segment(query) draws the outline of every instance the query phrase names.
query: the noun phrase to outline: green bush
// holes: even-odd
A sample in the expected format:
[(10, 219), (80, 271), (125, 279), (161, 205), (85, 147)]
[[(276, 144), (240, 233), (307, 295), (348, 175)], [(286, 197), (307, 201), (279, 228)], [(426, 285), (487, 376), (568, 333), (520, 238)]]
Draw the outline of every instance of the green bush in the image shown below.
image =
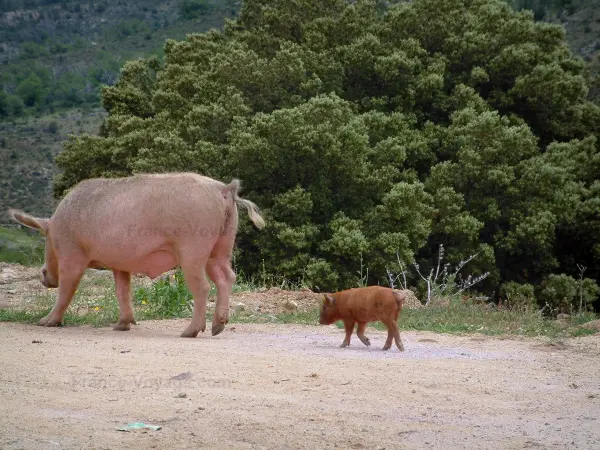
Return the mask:
[(532, 306), (536, 303), (534, 286), (530, 284), (521, 284), (511, 281), (503, 284), (501, 288), (501, 297), (509, 307), (521, 307)]
[(587, 278), (579, 280), (565, 274), (552, 274), (545, 279), (541, 285), (540, 298), (553, 308), (562, 312), (569, 313), (573, 311), (578, 311), (581, 306), (582, 310), (587, 304), (595, 301), (600, 293), (600, 288), (594, 280)]
[(58, 123), (55, 121), (53, 121), (49, 123), (48, 128), (48, 132), (52, 134), (56, 134), (58, 131)]

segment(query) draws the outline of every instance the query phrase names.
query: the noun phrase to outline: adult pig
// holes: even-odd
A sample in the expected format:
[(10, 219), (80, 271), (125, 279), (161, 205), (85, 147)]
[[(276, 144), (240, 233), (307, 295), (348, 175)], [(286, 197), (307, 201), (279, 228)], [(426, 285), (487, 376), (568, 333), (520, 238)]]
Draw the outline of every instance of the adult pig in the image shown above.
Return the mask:
[(43, 326), (55, 326), (61, 323), (82, 276), (87, 268), (105, 267), (112, 270), (119, 304), (119, 321), (113, 329), (125, 331), (135, 322), (131, 301), (131, 273), (147, 275), (152, 279), (180, 265), (194, 300), (193, 318), (181, 337), (194, 337), (205, 331), (207, 298), (210, 287), (206, 275), (215, 283), (217, 290), (216, 308), (212, 324), (212, 336), (220, 334), (228, 322), (230, 293), (236, 277), (231, 267), (231, 257), (238, 225), (238, 204), (245, 207), (253, 223), (260, 229), (265, 224), (255, 204), (238, 196), (239, 180), (234, 179), (228, 184), (193, 173), (167, 173), (163, 174), (144, 174), (120, 178), (96, 178), (83, 181), (70, 190), (57, 207), (51, 218), (37, 218), (15, 209), (9, 209), (9, 215), (17, 222), (40, 231), (46, 237), (45, 262), (41, 270), (41, 283), (48, 288), (58, 288), (58, 297), (51, 312), (38, 323)]

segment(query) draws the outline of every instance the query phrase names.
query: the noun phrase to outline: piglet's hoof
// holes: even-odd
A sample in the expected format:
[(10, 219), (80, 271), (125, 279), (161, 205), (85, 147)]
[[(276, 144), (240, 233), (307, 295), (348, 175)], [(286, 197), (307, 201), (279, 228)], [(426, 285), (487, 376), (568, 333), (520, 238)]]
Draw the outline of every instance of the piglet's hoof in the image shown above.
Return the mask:
[(212, 328), (212, 336), (215, 336), (219, 334), (224, 330), (225, 326), (223, 323), (213, 323)]
[(359, 337), (361, 341), (364, 345), (369, 346), (371, 345), (370, 340), (368, 338), (364, 337), (361, 338)]
[(343, 342), (339, 347), (339, 348), (343, 348), (348, 346), (349, 344), (345, 342)]

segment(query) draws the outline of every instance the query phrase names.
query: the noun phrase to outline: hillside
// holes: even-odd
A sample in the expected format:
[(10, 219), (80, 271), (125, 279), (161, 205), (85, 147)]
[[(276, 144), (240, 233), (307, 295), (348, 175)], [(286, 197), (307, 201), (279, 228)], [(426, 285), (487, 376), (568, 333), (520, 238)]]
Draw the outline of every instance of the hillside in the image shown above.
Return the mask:
[[(35, 214), (51, 214), (56, 203), (51, 194), (51, 184), (56, 168), (52, 158), (62, 149), (62, 143), (70, 134), (95, 133), (106, 113), (100, 105), (99, 93), (102, 85), (112, 85), (118, 76), (120, 68), (125, 61), (149, 54), (161, 55), (166, 38), (183, 39), (187, 33), (205, 31), (213, 27), (222, 27), (225, 18), (234, 17), (240, 5), (233, 0), (177, 0), (161, 2), (156, 0), (79, 2), (55, 0), (1, 0), (0, 5), (0, 210), (5, 211), (7, 207), (25, 208)], [(8, 223), (3, 213), (0, 223)]]
[[(188, 32), (202, 32), (214, 27), (221, 28), (225, 19), (235, 17), (241, 2), (232, 0), (172, 0), (161, 2), (155, 0), (78, 2), (66, 0), (0, 0), (0, 211), (10, 206), (24, 208), (35, 214), (50, 214), (56, 204), (51, 194), (51, 182), (56, 170), (53, 160), (69, 133), (95, 133), (105, 114), (100, 105), (99, 92), (102, 85), (114, 83), (124, 61), (148, 54), (160, 55), (166, 38), (183, 39)], [(600, 0), (549, 1), (517, 0), (512, 2), (514, 9), (527, 8), (534, 10), (537, 19), (564, 24), (570, 47), (587, 61), (594, 72), (599, 71), (598, 56), (600, 49)], [(7, 223), (7, 218), (3, 216), (0, 223)]]

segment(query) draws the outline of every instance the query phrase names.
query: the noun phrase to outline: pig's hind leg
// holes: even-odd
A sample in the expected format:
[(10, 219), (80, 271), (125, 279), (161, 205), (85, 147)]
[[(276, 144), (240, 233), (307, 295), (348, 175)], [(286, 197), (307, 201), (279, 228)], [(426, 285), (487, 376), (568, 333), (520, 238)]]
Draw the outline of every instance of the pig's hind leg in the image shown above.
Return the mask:
[(233, 237), (235, 237), (232, 230), (229, 235), (225, 235), (217, 241), (207, 265), (207, 273), (210, 278), (215, 284), (217, 291), (217, 296), (212, 325), (212, 335), (215, 336), (221, 333), (224, 329), (229, 319), (229, 301), (236, 278), (235, 272), (232, 270), (231, 263), (232, 250), (234, 242)]
[(131, 301), (131, 274), (128, 272), (113, 270), (113, 274), (115, 282), (115, 288), (117, 297), (119, 304), (119, 321), (113, 328), (113, 330), (122, 331), (126, 331), (130, 329), (130, 324), (136, 324), (134, 317)]
[[(194, 301), (193, 317), (187, 328), (182, 332), (181, 337), (188, 337), (195, 338), (199, 332), (204, 332), (206, 327), (206, 321), (207, 299), (210, 288), (209, 282), (206, 277), (206, 266), (207, 256), (188, 253), (181, 258), (181, 266), (185, 281), (193, 297)], [(195, 249), (191, 245), (190, 249)]]

